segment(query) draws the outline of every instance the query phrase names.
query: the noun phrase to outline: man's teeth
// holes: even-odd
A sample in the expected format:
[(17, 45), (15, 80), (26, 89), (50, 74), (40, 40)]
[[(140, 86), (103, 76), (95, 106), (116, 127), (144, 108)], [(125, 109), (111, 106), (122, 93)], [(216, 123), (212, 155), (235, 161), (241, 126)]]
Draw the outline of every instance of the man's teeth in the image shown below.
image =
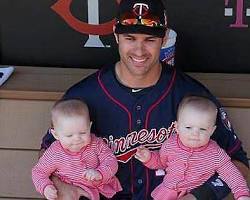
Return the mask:
[(147, 59), (144, 58), (142, 59), (134, 58), (132, 57), (132, 59), (136, 62), (143, 62)]

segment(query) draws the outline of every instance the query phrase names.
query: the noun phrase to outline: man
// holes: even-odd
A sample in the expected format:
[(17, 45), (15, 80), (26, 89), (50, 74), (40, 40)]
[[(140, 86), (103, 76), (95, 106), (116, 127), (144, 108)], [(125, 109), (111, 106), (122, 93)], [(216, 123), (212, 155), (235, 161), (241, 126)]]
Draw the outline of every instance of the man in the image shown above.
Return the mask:
[[(122, 184), (123, 191), (117, 194), (113, 199), (122, 200), (144, 200), (151, 199), (150, 192), (161, 182), (165, 172), (160, 170), (155, 171), (147, 169), (138, 161), (134, 157), (136, 149), (139, 145), (144, 145), (151, 149), (158, 149), (173, 131), (173, 126), (176, 119), (176, 112), (178, 104), (184, 95), (190, 94), (205, 95), (210, 97), (217, 105), (221, 115), (225, 113), (217, 101), (204, 86), (183, 73), (171, 67), (160, 62), (159, 57), (161, 48), (165, 43), (167, 39), (166, 32), (167, 25), (164, 4), (159, 0), (122, 0), (118, 8), (117, 21), (114, 27), (115, 38), (118, 44), (120, 56), (120, 61), (113, 65), (102, 69), (71, 87), (66, 93), (64, 98), (74, 98), (83, 99), (88, 105), (90, 109), (91, 121), (93, 121), (92, 131), (100, 136), (107, 142), (114, 152), (119, 162), (119, 168), (117, 176)], [(248, 164), (245, 152), (242, 150), (241, 143), (235, 135), (231, 127), (223, 123), (222, 117), (218, 117), (217, 124), (217, 129), (212, 137), (233, 159), (245, 164), (240, 164), (244, 170)], [(187, 200), (198, 199), (221, 199), (226, 196), (229, 190), (225, 183), (215, 175), (203, 185), (194, 190), (189, 194), (182, 198)], [(81, 189), (64, 184), (56, 178), (54, 178), (59, 190), (59, 195), (65, 195), (74, 194), (68, 199), (78, 199), (80, 195), (85, 195)], [(44, 138), (42, 148), (45, 149), (53, 140), (49, 132)]]

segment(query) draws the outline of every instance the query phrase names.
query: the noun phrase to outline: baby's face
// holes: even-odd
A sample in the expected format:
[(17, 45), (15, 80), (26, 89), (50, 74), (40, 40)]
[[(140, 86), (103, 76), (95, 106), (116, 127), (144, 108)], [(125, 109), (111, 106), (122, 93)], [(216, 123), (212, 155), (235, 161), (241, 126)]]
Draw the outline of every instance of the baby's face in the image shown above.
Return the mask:
[(210, 137), (216, 128), (214, 124), (214, 115), (209, 114), (211, 113), (202, 112), (190, 107), (188, 107), (183, 109), (179, 116), (179, 118), (176, 125), (177, 125), (177, 132), (182, 143), (186, 146), (191, 148), (195, 148), (203, 146), (207, 144), (210, 138)]
[(60, 142), (63, 148), (68, 150), (72, 152), (76, 152), (80, 151), (83, 147), (87, 146), (91, 141), (91, 136), (90, 131), (91, 125), (89, 121), (82, 117), (76, 116), (74, 117), (59, 117), (56, 124), (54, 124), (54, 130), (57, 136), (57, 138)]

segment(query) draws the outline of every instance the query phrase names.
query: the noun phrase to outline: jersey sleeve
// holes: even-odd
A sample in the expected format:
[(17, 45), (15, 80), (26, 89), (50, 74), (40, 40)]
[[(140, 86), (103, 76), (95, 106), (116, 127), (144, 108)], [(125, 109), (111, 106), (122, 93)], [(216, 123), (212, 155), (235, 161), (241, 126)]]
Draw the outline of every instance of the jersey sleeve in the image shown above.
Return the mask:
[(47, 149), (55, 140), (54, 136), (51, 134), (50, 127), (47, 131), (47, 133), (43, 136), (41, 145), (41, 149)]

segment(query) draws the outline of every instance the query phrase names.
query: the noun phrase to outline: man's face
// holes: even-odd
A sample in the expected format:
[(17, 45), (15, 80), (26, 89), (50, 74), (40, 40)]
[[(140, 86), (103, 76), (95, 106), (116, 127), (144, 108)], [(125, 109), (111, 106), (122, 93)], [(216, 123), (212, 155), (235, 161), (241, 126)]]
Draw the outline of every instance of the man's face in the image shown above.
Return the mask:
[(155, 70), (159, 71), (160, 61), (159, 63), (160, 50), (162, 46), (165, 42), (166, 38), (161, 38), (150, 35), (144, 34), (119, 34), (115, 35), (118, 43), (120, 56), (120, 61), (122, 72), (128, 76), (135, 77), (143, 78), (154, 75)]

